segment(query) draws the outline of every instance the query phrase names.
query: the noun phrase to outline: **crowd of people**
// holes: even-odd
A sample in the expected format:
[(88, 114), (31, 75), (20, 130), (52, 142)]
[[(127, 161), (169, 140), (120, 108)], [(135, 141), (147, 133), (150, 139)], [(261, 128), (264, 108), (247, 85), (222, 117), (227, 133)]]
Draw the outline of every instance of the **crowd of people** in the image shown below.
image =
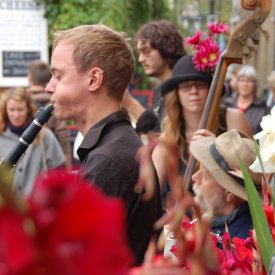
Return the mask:
[[(252, 225), (242, 174), (234, 172), (241, 170), (236, 154), (244, 160), (244, 164), (248, 166), (256, 159), (256, 153), (252, 136), (261, 130), (260, 124), (262, 117), (269, 113), (275, 102), (275, 72), (267, 78), (270, 89), (268, 97), (258, 97), (258, 81), (256, 69), (252, 65), (235, 66), (226, 85), (228, 90), (224, 93), (217, 117), (218, 124), (214, 133), (206, 129), (198, 129), (212, 80), (212, 75), (207, 72), (197, 70), (193, 62), (193, 57), (187, 53), (184, 47), (184, 38), (174, 25), (164, 19), (143, 24), (136, 34), (135, 39), (138, 59), (144, 70), (145, 75), (156, 78), (158, 83), (154, 91), (153, 108), (147, 110), (131, 94), (127, 88), (135, 69), (134, 53), (124, 36), (104, 25), (84, 25), (55, 33), (50, 65), (39, 60), (29, 63), (29, 88), (9, 88), (1, 94), (0, 149), (0, 158), (5, 156), (32, 121), (38, 108), (52, 102), (54, 109), (53, 115), (15, 168), (14, 173), (14, 187), (27, 195), (31, 193), (36, 176), (44, 170), (63, 167), (67, 169), (72, 169), (73, 158), (70, 134), (65, 121), (73, 121), (82, 138), (75, 151), (80, 162), (79, 174), (97, 186), (108, 196), (121, 198), (125, 206), (127, 231), (129, 244), (135, 256), (135, 265), (141, 265), (152, 236), (158, 236), (160, 232), (154, 230), (154, 224), (166, 210), (166, 200), (169, 188), (164, 159), (167, 159), (167, 149), (160, 141), (152, 153), (154, 176), (154, 191), (148, 202), (142, 199), (143, 192), (135, 192), (135, 186), (139, 178), (139, 163), (136, 157), (138, 150), (143, 145), (140, 135), (152, 133), (161, 140), (169, 140), (175, 143), (178, 149), (178, 167), (180, 175), (184, 175), (189, 156), (192, 154), (199, 163), (199, 167), (192, 177), (194, 196), (204, 212), (211, 210), (213, 217), (211, 225), (212, 232), (222, 236), (227, 225), (231, 237), (246, 237)], [(251, 173), (255, 185), (260, 194), (260, 174)]]

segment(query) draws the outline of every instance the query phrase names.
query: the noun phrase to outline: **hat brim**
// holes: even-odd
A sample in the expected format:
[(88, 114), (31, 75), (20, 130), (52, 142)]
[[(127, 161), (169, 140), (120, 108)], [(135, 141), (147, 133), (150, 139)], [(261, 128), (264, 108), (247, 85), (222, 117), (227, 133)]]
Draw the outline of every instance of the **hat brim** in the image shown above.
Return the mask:
[(185, 75), (173, 77), (164, 82), (161, 86), (161, 92), (162, 96), (164, 96), (168, 93), (176, 88), (181, 82), (188, 81), (204, 81), (209, 83), (210, 86), (212, 79), (212, 77), (207, 75), (189, 74), (185, 74)]
[(190, 144), (190, 151), (195, 158), (207, 169), (218, 183), (225, 189), (237, 196), (247, 201), (248, 200), (245, 188), (228, 175), (217, 163), (212, 156), (210, 152), (210, 145), (214, 144), (215, 137), (205, 137), (195, 141)]

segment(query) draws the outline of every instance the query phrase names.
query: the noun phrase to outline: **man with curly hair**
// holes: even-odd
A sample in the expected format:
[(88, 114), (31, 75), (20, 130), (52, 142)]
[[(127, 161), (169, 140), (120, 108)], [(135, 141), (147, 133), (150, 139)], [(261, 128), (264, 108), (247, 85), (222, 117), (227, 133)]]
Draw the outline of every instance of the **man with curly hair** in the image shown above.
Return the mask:
[[(145, 74), (149, 76), (154, 77), (158, 80), (160, 84), (170, 78), (173, 66), (182, 56), (186, 54), (183, 44), (183, 38), (182, 36), (174, 25), (168, 21), (164, 20), (160, 20), (156, 21), (152, 21), (140, 27), (135, 36), (138, 54), (138, 60), (143, 67)], [(153, 106), (151, 110), (147, 110), (135, 99), (131, 96), (129, 92), (126, 92), (124, 96), (123, 105), (137, 121), (136, 130), (139, 133), (147, 133), (151, 131), (156, 132), (160, 132), (160, 122), (163, 117), (164, 112), (163, 99), (160, 92), (159, 85), (154, 90)]]

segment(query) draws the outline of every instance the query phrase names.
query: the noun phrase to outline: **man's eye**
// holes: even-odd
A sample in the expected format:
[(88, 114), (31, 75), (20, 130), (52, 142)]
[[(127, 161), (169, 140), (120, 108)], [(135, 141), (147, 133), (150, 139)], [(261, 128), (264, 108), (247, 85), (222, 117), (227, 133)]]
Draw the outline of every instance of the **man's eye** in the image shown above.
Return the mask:
[(150, 50), (149, 49), (145, 49), (144, 52), (144, 54), (148, 55), (150, 52)]
[(55, 75), (54, 77), (58, 80), (60, 80), (61, 76), (62, 75)]

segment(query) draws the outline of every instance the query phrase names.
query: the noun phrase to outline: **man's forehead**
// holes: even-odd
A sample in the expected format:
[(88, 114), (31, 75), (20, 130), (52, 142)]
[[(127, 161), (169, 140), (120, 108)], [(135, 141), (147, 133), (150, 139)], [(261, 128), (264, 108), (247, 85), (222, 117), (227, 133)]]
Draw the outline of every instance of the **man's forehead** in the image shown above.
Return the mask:
[(152, 49), (151, 45), (149, 40), (140, 40), (140, 38), (137, 42), (137, 49), (140, 50), (148, 49)]
[(62, 68), (63, 63), (67, 65), (66, 66), (70, 64), (74, 64), (73, 55), (74, 47), (71, 45), (64, 43), (59, 43), (54, 49), (52, 53), (51, 60), (51, 65), (52, 69), (54, 68), (58, 69), (57, 68), (61, 66)]

